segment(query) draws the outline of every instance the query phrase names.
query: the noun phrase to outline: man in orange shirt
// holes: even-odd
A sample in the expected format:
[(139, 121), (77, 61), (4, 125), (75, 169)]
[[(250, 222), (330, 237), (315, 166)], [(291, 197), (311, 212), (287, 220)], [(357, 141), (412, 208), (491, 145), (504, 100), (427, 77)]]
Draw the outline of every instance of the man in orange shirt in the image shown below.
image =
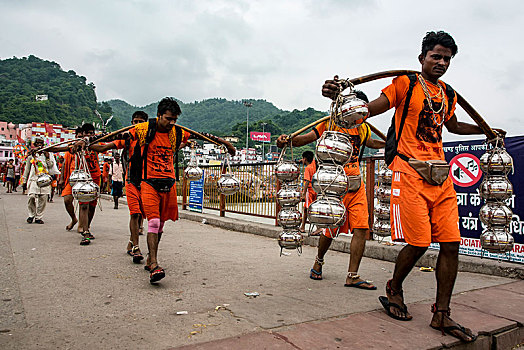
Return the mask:
[[(136, 146), (137, 140), (125, 139), (127, 140), (117, 140), (103, 145), (97, 144), (88, 147), (100, 153), (113, 149), (124, 149), (122, 157), (126, 176), (125, 186), (126, 192), (126, 198), (130, 215), (129, 225), (130, 233), (130, 237), (127, 248), (127, 252), (132, 258), (134, 263), (140, 263), (143, 259), (139, 246), (139, 233), (142, 226), (144, 216), (143, 211), (140, 193), (140, 182), (131, 182), (129, 171), (131, 165), (130, 161), (133, 155), (134, 150)], [(146, 122), (148, 118), (147, 112), (137, 111), (132, 114), (131, 124), (135, 125)]]
[[(368, 218), (367, 199), (362, 179), (360, 188), (354, 192), (349, 192), (344, 196), (343, 201), (346, 211), (346, 219), (343, 226), (339, 228), (339, 232), (348, 233), (350, 228), (353, 235), (351, 242), (349, 267), (344, 286), (370, 290), (377, 289), (371, 282), (361, 279), (358, 271), (365, 247), (366, 234), (369, 229)], [(350, 160), (344, 168), (346, 175), (353, 176), (360, 175), (359, 162), (360, 147), (364, 144), (371, 148), (384, 148), (384, 141), (371, 139), (369, 127), (365, 124), (353, 129), (343, 129), (336, 126), (331, 126), (329, 120), (318, 125), (310, 133), (296, 136), (291, 140), (293, 147), (299, 147), (319, 139), (325, 130), (332, 130), (344, 133), (348, 136), (353, 147), (353, 152)], [(336, 235), (336, 230), (330, 229), (324, 229), (319, 241), (318, 250), (314, 265), (310, 272), (310, 278), (316, 280), (322, 280), (322, 267), (324, 263), (324, 257), (333, 239)], [(287, 135), (281, 135), (277, 140), (277, 146), (281, 148), (290, 141)], [(367, 97), (362, 91), (355, 91), (358, 98), (367, 101)]]
[[(368, 104), (370, 116), (379, 115), (392, 108), (396, 109), (388, 137), (395, 141), (397, 148), (386, 148), (386, 159), (389, 151), (394, 157), (390, 166), (393, 171), (391, 206), (392, 240), (404, 241), (408, 244), (401, 250), (397, 258), (393, 278), (386, 283), (386, 297), (379, 298), (389, 316), (399, 320), (407, 321), (413, 319), (404, 303), (402, 285), (405, 279), (420, 257), (424, 254), (431, 242), (439, 243), (440, 249), (436, 267), (437, 288), (436, 301), (432, 308), (433, 316), (430, 326), (467, 342), (474, 341), (476, 337), (471, 330), (461, 326), (450, 318), (450, 300), (457, 273), (460, 236), (456, 195), (451, 179), (447, 178), (440, 185), (431, 179), (426, 180), (409, 164), (408, 160), (428, 161), (445, 160), (442, 145), (442, 128), (444, 124), (449, 132), (464, 135), (483, 133), (478, 126), (458, 121), (455, 112), (456, 96), (451, 87), (438, 79), (448, 70), (451, 59), (457, 52), (457, 46), (453, 38), (447, 33), (440, 31), (427, 33), (422, 42), (422, 49), (418, 58), (421, 65), (421, 73), (414, 76), (400, 76), (394, 79), (391, 85), (382, 90), (382, 95)], [(335, 79), (326, 81), (322, 88), (322, 95), (333, 99), (339, 91), (340, 82)], [(497, 131), (504, 134), (502, 130)]]
[(102, 183), (100, 192), (103, 193), (107, 193), (108, 191), (109, 169), (110, 171), (110, 160), (106, 158), (105, 157), (102, 169)]
[(158, 246), (163, 230), (164, 223), (168, 220), (176, 221), (178, 217), (177, 194), (175, 183), (174, 155), (177, 150), (185, 146), (189, 137), (189, 133), (175, 126), (178, 116), (182, 113), (178, 104), (173, 98), (165, 98), (160, 101), (157, 110), (157, 118), (152, 119), (148, 122), (139, 124), (129, 131), (130, 138), (137, 141), (137, 149), (133, 153), (133, 157), (140, 157), (141, 161), (136, 164), (143, 164), (142, 169), (131, 168), (127, 176), (132, 181), (141, 181), (140, 190), (144, 213), (148, 221), (147, 243), (149, 251), (145, 269), (150, 271), (150, 283), (155, 283), (165, 277), (165, 270), (159, 266), (157, 256)]

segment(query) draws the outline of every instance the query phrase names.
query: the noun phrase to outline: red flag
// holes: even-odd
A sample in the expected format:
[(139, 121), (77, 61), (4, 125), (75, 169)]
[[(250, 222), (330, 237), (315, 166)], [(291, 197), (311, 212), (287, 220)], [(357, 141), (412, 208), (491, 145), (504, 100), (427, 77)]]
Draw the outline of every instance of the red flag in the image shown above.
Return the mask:
[(55, 132), (51, 125), (50, 125), (45, 122), (44, 124), (45, 130), (45, 132), (49, 135), (47, 136), (51, 136), (56, 133)]
[(18, 143), (23, 144), (24, 142), (24, 140), (19, 136), (21, 135), (17, 134), (17, 139)]

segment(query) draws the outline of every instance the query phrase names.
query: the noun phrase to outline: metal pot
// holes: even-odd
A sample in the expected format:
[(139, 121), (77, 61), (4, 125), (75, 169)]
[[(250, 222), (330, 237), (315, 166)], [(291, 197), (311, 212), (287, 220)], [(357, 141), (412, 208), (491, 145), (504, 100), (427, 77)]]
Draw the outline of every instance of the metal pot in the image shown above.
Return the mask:
[(374, 207), (374, 213), (377, 218), (390, 221), (389, 220), (390, 218), (390, 206), (391, 205), (380, 202), (379, 202), (377, 206)]
[(284, 187), (277, 192), (276, 198), (279, 204), (283, 207), (290, 206), (294, 206), (296, 205), (300, 202), (301, 198), (301, 194), (299, 190), (294, 187)]
[(500, 203), (494, 202), (487, 202), (480, 208), (479, 215), (480, 220), (485, 224), (490, 226), (495, 225), (505, 226), (510, 224), (512, 219), (513, 214), (510, 208)]
[(340, 197), (344, 196), (348, 189), (348, 179), (342, 166), (320, 165), (317, 171), (312, 178), (312, 187), (314, 191), (318, 193)]
[(346, 134), (334, 131), (325, 131), (319, 140), (316, 147), (316, 156), (319, 161), (343, 165), (349, 161), (353, 152), (353, 148), (349, 138)]
[(299, 249), (302, 245), (303, 241), (303, 237), (298, 230), (285, 230), (285, 231), (280, 234), (279, 233), (278, 240), (279, 246), (283, 249)]
[(72, 187), (79, 183), (83, 182), (92, 181), (92, 177), (91, 177), (90, 173), (82, 169), (77, 169), (72, 172), (69, 178), (69, 182)]
[(294, 162), (285, 160), (281, 160), (275, 167), (275, 174), (278, 180), (285, 182), (291, 182), (297, 179), (300, 174), (300, 170), (298, 166)]
[(81, 202), (90, 202), (97, 199), (99, 191), (99, 186), (92, 181), (85, 182), (79, 182), (75, 184), (72, 188), (72, 193), (75, 199)]
[(481, 243), (482, 248), (492, 253), (504, 253), (509, 252), (513, 249), (514, 239), (510, 233), (503, 227), (491, 227), (482, 233), (480, 237)]
[(513, 159), (505, 149), (497, 147), (483, 154), (480, 159), (480, 165), (482, 171), (488, 174), (500, 174), (507, 175), (513, 168)]
[(376, 197), (379, 201), (380, 202), (389, 204), (390, 202), (391, 192), (391, 188), (388, 186), (379, 186), (376, 190), (376, 194), (375, 192)]
[(378, 173), (377, 177), (380, 184), (389, 185), (391, 184), (392, 180), (392, 170), (391, 170), (385, 166), (382, 166), (378, 172)]
[(219, 192), (224, 195), (231, 195), (237, 193), (240, 189), (240, 181), (235, 177), (231, 174), (225, 173), (227, 174), (222, 174), (218, 181), (217, 182), (217, 187)]
[(342, 104), (339, 108), (335, 117), (335, 124), (342, 128), (353, 128), (358, 126), (363, 123), (369, 114), (368, 106), (366, 102), (356, 97), (355, 93), (350, 93), (349, 95), (343, 96), (343, 100)]
[(44, 173), (38, 174), (36, 182), (38, 187), (40, 188), (48, 186), (52, 183), (53, 179), (50, 174)]
[(277, 221), (279, 225), (285, 229), (297, 228), (301, 225), (302, 216), (300, 212), (296, 208), (292, 207), (285, 207), (280, 210), (277, 216)]
[(186, 177), (188, 181), (195, 181), (200, 180), (203, 174), (203, 170), (200, 168), (196, 166), (191, 166), (191, 165), (187, 167), (184, 172)]
[(373, 233), (377, 235), (377, 236), (386, 237), (391, 235), (391, 227), (390, 222), (389, 220), (385, 220), (379, 219), (377, 218), (374, 223), (373, 228)]
[(311, 224), (314, 224), (321, 228), (335, 228), (341, 226), (344, 222), (346, 209), (343, 204), (338, 198), (330, 197), (320, 197), (311, 204), (308, 209), (308, 217)]
[(481, 184), (479, 190), (479, 196), (487, 200), (495, 200), (499, 201), (509, 199), (513, 194), (513, 187), (507, 178), (503, 175), (492, 175), (486, 177)]

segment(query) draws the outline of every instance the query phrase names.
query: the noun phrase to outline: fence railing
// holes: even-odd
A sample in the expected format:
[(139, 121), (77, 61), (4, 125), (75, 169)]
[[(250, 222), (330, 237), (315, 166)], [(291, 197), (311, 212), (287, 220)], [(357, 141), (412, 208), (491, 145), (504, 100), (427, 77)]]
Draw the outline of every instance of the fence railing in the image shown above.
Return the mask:
[[(231, 170), (241, 183), (240, 191), (236, 194), (228, 196), (220, 195), (217, 186), (217, 182), (222, 172), (222, 165), (200, 165), (204, 170), (204, 189), (203, 208), (217, 210), (223, 217), (228, 212), (275, 219), (276, 226), (276, 217), (280, 208), (276, 202), (276, 194), (280, 188), (280, 184), (274, 175), (274, 168), (277, 162), (266, 162), (262, 163), (244, 163), (231, 165)], [(374, 201), (375, 174), (377, 163), (383, 157), (369, 157), (363, 159), (361, 163), (361, 172), (366, 188), (366, 194), (368, 203), (369, 225), (372, 229), (374, 219), (373, 215)], [(177, 185), (178, 194), (182, 196), (182, 209), (187, 209), (189, 194), (189, 183), (185, 178)], [(303, 184), (302, 175), (298, 181), (300, 189)], [(298, 210), (302, 211), (302, 202)], [(371, 232), (368, 238), (372, 238)]]

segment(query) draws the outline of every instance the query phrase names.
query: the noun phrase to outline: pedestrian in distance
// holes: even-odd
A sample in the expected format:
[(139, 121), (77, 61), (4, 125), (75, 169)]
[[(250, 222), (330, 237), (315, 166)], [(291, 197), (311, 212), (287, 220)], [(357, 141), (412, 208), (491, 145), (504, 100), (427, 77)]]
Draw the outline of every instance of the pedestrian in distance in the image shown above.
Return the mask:
[(51, 186), (49, 185), (41, 187), (36, 183), (40, 174), (48, 174), (52, 176), (59, 174), (54, 157), (48, 151), (40, 152), (35, 150), (44, 146), (44, 140), (37, 137), (33, 143), (33, 152), (31, 152), (27, 158), (23, 178), (23, 182), (27, 184), (28, 206), (28, 210), (29, 214), (27, 219), (27, 223), (31, 223), (44, 224), (43, 218), (44, 210), (45, 210), (48, 196), (51, 192)]
[(123, 166), (120, 160), (120, 155), (116, 152), (114, 159), (111, 163), (109, 173), (111, 177), (112, 181), (111, 189), (112, 187), (111, 194), (113, 196), (114, 204), (114, 209), (118, 209), (118, 200), (123, 194), (123, 176), (124, 172), (123, 170)]

